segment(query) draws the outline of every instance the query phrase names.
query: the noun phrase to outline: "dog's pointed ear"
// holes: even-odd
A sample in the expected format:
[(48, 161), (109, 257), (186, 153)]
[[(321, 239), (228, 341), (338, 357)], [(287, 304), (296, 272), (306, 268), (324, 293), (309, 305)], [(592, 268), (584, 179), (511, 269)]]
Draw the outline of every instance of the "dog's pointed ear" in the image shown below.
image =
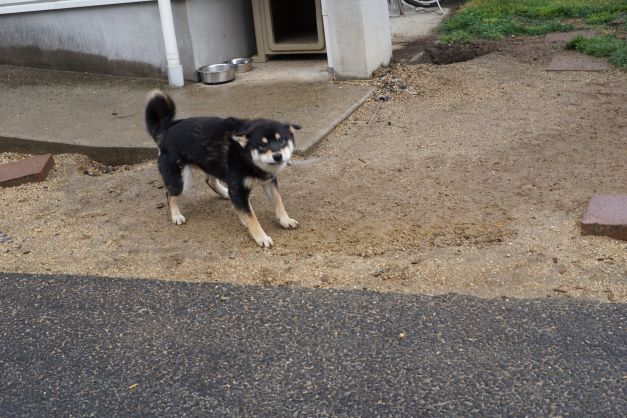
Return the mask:
[(300, 130), (301, 128), (301, 126), (296, 124), (287, 124), (288, 128), (292, 134), (293, 135), (295, 134), (295, 130)]
[(242, 147), (243, 148), (245, 148), (249, 141), (246, 132), (237, 132), (233, 134), (232, 139), (239, 143)]

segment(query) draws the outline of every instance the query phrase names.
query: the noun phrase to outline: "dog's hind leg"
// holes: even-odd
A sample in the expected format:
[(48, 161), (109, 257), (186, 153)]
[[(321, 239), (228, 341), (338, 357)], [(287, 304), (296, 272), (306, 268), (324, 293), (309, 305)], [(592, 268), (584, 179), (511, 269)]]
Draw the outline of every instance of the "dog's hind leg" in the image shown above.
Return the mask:
[(278, 184), (276, 178), (269, 183), (263, 185), (264, 191), (270, 202), (273, 206), (275, 215), (279, 222), (282, 227), (286, 229), (292, 229), (298, 227), (298, 222), (294, 219), (289, 217), (285, 209), (283, 204), (282, 199), (278, 190)]
[(169, 192), (166, 195), (168, 206), (168, 212), (173, 224), (177, 225), (181, 225), (186, 222), (186, 218), (182, 214), (176, 200), (176, 196), (171, 195)]
[(209, 187), (221, 197), (225, 199), (229, 199), (228, 188), (222, 185), (218, 180), (218, 179), (210, 175), (206, 175), (206, 182)]
[[(176, 225), (183, 225), (186, 221), (185, 217), (183, 216), (177, 203), (177, 196), (180, 196), (185, 189), (185, 178), (183, 175), (181, 168), (176, 161), (172, 161), (164, 154), (160, 154), (158, 161), (158, 168), (164, 182), (167, 191), (166, 195), (168, 207), (168, 213), (172, 222)], [(191, 170), (189, 170), (189, 174), (191, 174)]]

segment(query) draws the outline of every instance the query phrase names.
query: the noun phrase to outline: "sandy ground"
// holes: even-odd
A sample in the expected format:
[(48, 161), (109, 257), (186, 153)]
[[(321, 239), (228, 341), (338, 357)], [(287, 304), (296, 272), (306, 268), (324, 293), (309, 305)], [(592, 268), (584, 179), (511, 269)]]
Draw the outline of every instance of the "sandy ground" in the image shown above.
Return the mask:
[[(627, 194), (627, 81), (620, 71), (600, 73), (577, 72), (551, 73), (544, 71), (553, 51), (537, 39), (513, 44), (475, 60), (443, 66), (427, 64), (394, 66), (381, 70), (374, 82), (379, 92), (332, 133), (303, 164), (289, 168), (279, 180), (287, 210), (302, 227), (289, 231), (279, 228), (261, 191), (254, 192), (252, 202), (263, 226), (276, 244), (270, 251), (258, 248), (239, 222), (228, 201), (219, 199), (203, 182), (198, 172), (192, 192), (181, 200), (188, 224), (174, 227), (166, 216), (165, 197), (154, 161), (109, 170), (77, 155), (56, 156), (56, 167), (46, 182), (5, 189), (0, 192), (0, 232), (12, 237), (0, 244), (0, 267), (2, 271), (79, 274), (200, 281), (223, 281), (249, 284), (352, 288), (433, 294), (453, 292), (488, 297), (579, 297), (611, 302), (627, 300), (627, 242), (601, 237), (581, 237), (578, 225), (589, 198), (593, 193)], [(0, 154), (0, 163), (24, 157), (12, 154)], [(377, 102), (378, 95), (388, 95), (389, 101)]]

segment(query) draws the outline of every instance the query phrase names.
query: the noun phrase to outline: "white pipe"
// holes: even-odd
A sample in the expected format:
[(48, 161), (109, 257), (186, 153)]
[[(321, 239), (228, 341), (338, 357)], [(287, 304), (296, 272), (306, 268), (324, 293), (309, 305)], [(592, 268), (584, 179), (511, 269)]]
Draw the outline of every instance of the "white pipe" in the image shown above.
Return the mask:
[(179, 58), (178, 46), (177, 45), (172, 10), (170, 0), (158, 0), (159, 10), (166, 54), (168, 80), (171, 87), (182, 87), (184, 83), (183, 73)]
[(33, 12), (74, 8), (100, 6), (151, 1), (155, 0), (68, 0), (50, 1), (34, 2), (31, 0), (0, 0), (0, 15), (7, 14)]
[(329, 40), (331, 36), (329, 25), (328, 10), (327, 4), (327, 0), (321, 0), (321, 9), (323, 21), (323, 27), (325, 42), (325, 46), (327, 57), (328, 65), (328, 69), (332, 76), (334, 76), (334, 62)]

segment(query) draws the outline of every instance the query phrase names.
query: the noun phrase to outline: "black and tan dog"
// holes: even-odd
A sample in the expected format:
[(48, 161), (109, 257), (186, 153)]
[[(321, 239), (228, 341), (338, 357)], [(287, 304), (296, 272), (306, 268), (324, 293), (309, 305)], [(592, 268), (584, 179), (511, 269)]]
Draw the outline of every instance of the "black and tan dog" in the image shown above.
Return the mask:
[(278, 190), (277, 176), (286, 166), (292, 155), (294, 144), (294, 132), (299, 126), (266, 119), (243, 120), (235, 118), (199, 117), (175, 120), (175, 104), (168, 95), (160, 91), (153, 91), (149, 96), (145, 112), (145, 119), (148, 131), (159, 147), (158, 168), (165, 185), (169, 214), (174, 225), (182, 225), (185, 221), (175, 198), (191, 187), (191, 167), (196, 166), (206, 173), (206, 183), (221, 197), (230, 199), (242, 222), (260, 247), (271, 247), (273, 242), (260, 225), (249, 201), (250, 192), (254, 186), (261, 185), (272, 204), (279, 223), (285, 229), (297, 228), (298, 222), (288, 216)]

